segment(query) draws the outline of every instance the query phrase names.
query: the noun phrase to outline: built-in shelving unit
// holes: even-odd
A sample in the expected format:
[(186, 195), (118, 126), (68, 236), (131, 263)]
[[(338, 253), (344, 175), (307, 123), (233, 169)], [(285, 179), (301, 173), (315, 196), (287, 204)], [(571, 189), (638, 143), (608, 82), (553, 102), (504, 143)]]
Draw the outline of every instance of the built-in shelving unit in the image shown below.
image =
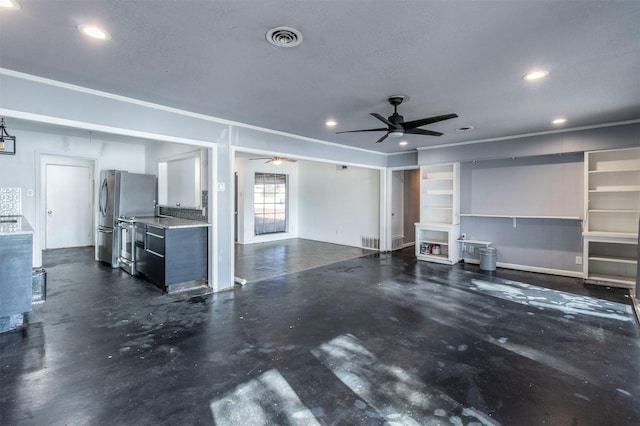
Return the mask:
[(420, 223), (459, 224), (459, 163), (444, 164), (421, 166), (420, 201)]
[(459, 237), (459, 163), (449, 163), (447, 164), (427, 165), (421, 166), (420, 171), (421, 176), (420, 185), (420, 223), (416, 223), (416, 255), (418, 259), (442, 263), (453, 264), (459, 262), (459, 247), (456, 241)]
[(600, 284), (633, 288), (635, 286), (637, 270), (638, 227), (640, 220), (640, 148), (585, 152), (585, 204), (586, 208), (584, 232), (584, 276), (587, 281)]
[(456, 264), (460, 259), (460, 252), (458, 240), (460, 227), (459, 225), (448, 225), (426, 224), (416, 223), (416, 243), (415, 247), (417, 259), (447, 264)]

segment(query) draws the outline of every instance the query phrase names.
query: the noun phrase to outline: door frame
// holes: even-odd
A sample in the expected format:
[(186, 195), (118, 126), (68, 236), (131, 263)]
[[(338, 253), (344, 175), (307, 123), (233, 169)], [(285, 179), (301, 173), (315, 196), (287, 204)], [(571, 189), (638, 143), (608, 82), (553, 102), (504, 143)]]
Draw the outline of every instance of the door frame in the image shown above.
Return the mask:
[(39, 208), (38, 217), (41, 224), (40, 231), (41, 250), (45, 250), (47, 246), (46, 240), (47, 230), (46, 206), (47, 184), (47, 165), (76, 166), (89, 167), (92, 178), (92, 194), (91, 198), (92, 208), (92, 222), (93, 236), (92, 240), (95, 248), (96, 234), (97, 212), (95, 208), (96, 204), (96, 181), (96, 159), (92, 158), (46, 154), (39, 154), (40, 169), (39, 167), (40, 175)]
[(420, 165), (411, 165), (413, 166), (393, 167), (387, 168), (382, 175), (383, 184), (382, 185), (385, 190), (381, 197), (381, 201), (382, 205), (381, 210), (381, 224), (383, 224), (381, 231), (381, 251), (392, 251), (392, 242), (393, 238), (391, 225), (392, 221), (392, 188), (393, 190), (392, 178), (393, 172), (420, 169)]

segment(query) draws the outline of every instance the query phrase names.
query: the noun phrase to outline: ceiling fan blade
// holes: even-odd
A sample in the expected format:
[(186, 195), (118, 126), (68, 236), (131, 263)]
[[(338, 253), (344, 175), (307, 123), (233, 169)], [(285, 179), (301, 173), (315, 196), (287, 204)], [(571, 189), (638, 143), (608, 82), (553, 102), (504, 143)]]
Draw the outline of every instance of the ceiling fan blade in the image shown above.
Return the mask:
[(273, 158), (271, 157), (260, 157), (256, 158), (251, 158), (248, 160), (269, 160)]
[(457, 118), (457, 114), (454, 113), (442, 115), (406, 122), (403, 124), (405, 130), (412, 129), (426, 125), (450, 119)]
[(421, 135), (436, 136), (440, 136), (444, 134), (439, 132), (423, 129), (409, 129), (404, 131), (405, 134), (416, 134)]
[(285, 161), (290, 162), (297, 162), (297, 160), (293, 159), (284, 158), (281, 160)]
[(374, 129), (366, 129), (360, 130), (344, 131), (336, 132), (336, 134), (346, 133), (357, 132), (361, 132), (380, 131), (386, 131), (389, 129), (387, 128), (376, 128)]
[(376, 143), (380, 143), (384, 141), (388, 136), (388, 133), (386, 134), (376, 141)]
[(377, 113), (371, 113), (369, 114), (376, 118), (388, 125), (390, 127), (394, 128), (398, 128), (401, 127), (397, 124), (395, 124), (388, 120), (388, 119)]

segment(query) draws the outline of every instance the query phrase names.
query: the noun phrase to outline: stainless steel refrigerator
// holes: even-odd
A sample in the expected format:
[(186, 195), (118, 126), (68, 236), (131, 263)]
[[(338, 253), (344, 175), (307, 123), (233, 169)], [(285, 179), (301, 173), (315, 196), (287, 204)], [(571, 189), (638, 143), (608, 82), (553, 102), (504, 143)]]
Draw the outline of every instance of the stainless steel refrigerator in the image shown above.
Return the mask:
[(115, 268), (119, 266), (120, 234), (118, 230), (118, 217), (151, 217), (155, 215), (155, 211), (157, 196), (157, 178), (153, 175), (139, 174), (116, 170), (106, 170), (101, 172), (101, 180), (99, 198), (99, 224), (97, 232), (98, 260), (108, 264)]

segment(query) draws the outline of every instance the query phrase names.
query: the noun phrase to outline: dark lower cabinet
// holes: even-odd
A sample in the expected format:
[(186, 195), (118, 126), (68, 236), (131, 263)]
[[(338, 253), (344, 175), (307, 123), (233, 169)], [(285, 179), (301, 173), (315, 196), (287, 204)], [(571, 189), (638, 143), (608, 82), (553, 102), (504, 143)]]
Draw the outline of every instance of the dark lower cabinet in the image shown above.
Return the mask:
[(191, 284), (201, 284), (207, 281), (207, 227), (163, 228), (146, 224), (139, 224), (140, 228), (136, 231), (136, 249), (137, 269), (145, 278), (166, 292), (180, 289)]
[(32, 310), (32, 242), (33, 238), (31, 234), (17, 234), (15, 235), (0, 235), (0, 332), (22, 325), (23, 314)]

